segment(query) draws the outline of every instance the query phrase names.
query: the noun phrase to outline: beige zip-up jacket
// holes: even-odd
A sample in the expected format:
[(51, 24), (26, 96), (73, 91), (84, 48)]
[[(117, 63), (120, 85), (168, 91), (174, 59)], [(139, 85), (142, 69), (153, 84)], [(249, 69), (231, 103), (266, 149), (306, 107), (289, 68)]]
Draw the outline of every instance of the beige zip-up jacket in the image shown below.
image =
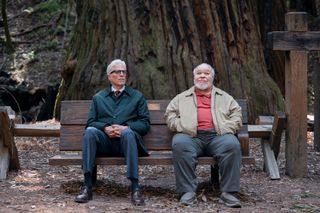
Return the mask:
[[(179, 132), (188, 134), (192, 136), (196, 136), (197, 132), (198, 121), (197, 114), (197, 100), (195, 92), (195, 88), (194, 86), (189, 89), (179, 94), (173, 99), (172, 99), (167, 107), (165, 114), (166, 122), (170, 130), (175, 132)], [(211, 95), (211, 110), (215, 129), (218, 135), (222, 135), (228, 133), (236, 134), (237, 129), (238, 131), (242, 124), (242, 117), (241, 108), (234, 98), (224, 91), (218, 88), (213, 87)]]

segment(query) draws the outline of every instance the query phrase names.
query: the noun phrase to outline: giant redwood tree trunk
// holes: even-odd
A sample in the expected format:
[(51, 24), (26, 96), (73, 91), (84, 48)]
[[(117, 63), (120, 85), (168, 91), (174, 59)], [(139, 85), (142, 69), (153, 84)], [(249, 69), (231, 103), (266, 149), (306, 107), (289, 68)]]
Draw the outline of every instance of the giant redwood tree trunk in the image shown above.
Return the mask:
[(105, 71), (107, 64), (115, 58), (120, 58), (126, 61), (128, 66), (128, 84), (142, 91), (147, 99), (168, 99), (193, 85), (193, 78), (192, 69), (200, 63), (205, 62), (212, 64), (216, 71), (216, 85), (228, 92), (236, 98), (245, 98), (249, 100), (250, 115), (252, 119), (259, 114), (269, 114), (279, 109), (283, 109), (283, 100), (279, 89), (267, 72), (259, 24), (257, 1), (253, 0), (241, 1), (223, 0), (219, 1), (201, 0), (165, 0), (161, 1), (145, 0), (120, 0), (116, 1), (108, 0), (85, 0), (77, 2), (77, 9), (78, 21), (76, 25), (69, 57), (66, 63), (76, 60), (77, 64), (72, 74), (64, 75), (64, 99), (91, 99), (92, 95), (98, 90), (105, 87), (107, 82)]

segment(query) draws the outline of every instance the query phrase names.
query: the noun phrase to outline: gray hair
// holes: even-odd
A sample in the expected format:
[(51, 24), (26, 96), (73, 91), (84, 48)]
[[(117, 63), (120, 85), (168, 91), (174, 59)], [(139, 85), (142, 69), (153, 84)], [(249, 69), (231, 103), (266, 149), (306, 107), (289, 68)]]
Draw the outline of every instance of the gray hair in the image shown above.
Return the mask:
[(193, 69), (193, 74), (195, 75), (197, 71), (199, 68), (204, 66), (205, 67), (212, 72), (213, 77), (215, 74), (214, 68), (210, 65), (206, 63), (203, 63), (197, 66)]
[(123, 61), (119, 59), (116, 59), (112, 61), (107, 67), (106, 71), (107, 75), (110, 75), (113, 70), (112, 71), (113, 66), (117, 65), (121, 65), (122, 66), (126, 69), (126, 63)]

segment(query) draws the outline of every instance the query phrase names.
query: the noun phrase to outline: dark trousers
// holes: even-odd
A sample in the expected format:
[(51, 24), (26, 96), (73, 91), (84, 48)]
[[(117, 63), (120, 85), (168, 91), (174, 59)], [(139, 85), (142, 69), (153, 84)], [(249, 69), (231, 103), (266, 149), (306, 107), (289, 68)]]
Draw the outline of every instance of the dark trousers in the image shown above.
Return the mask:
[(123, 156), (125, 159), (127, 167), (127, 179), (138, 179), (138, 151), (135, 134), (130, 128), (125, 129), (122, 133), (121, 138), (110, 138), (102, 131), (93, 127), (89, 127), (85, 130), (83, 139), (82, 148), (83, 163), (82, 167), (84, 174), (88, 173), (92, 174), (95, 165), (95, 161), (96, 157), (101, 156), (112, 157), (119, 156)]

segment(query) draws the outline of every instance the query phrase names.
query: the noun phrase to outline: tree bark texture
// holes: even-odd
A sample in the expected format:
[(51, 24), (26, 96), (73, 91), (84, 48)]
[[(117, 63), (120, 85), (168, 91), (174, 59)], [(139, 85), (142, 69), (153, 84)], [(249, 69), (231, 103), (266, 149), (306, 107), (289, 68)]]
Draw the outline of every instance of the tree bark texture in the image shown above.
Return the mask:
[(128, 76), (128, 84), (143, 92), (147, 99), (168, 99), (185, 90), (193, 85), (193, 68), (203, 62), (209, 63), (215, 68), (216, 74), (215, 78), (216, 86), (227, 91), (236, 98), (244, 98), (249, 100), (249, 115), (252, 120), (258, 115), (271, 114), (276, 110), (283, 110), (284, 105), (281, 93), (277, 85), (268, 74), (264, 56), (264, 50), (260, 33), (257, 2), (255, 0), (241, 1), (223, 0), (219, 1), (201, 0), (174, 0), (170, 1), (136, 0), (127, 1), (123, 0), (114, 1), (110, 0), (86, 0), (77, 2), (77, 10), (78, 20), (75, 29), (70, 52), (67, 61), (76, 60), (77, 64), (73, 73), (64, 79), (64, 85), (62, 95), (62, 99), (90, 99), (95, 92), (105, 87), (107, 83), (105, 70), (108, 63), (115, 58), (120, 58), (127, 62)]
[(315, 97), (314, 102), (314, 149), (319, 152), (320, 150), (320, 102), (319, 104), (320, 98), (319, 100), (320, 94), (320, 84), (319, 86), (320, 78), (320, 55), (319, 53), (313, 55), (314, 61), (313, 59), (311, 63), (311, 67), (313, 70), (312, 77), (314, 96)]
[[(285, 18), (284, 16), (286, 9), (285, 0), (259, 0), (258, 3), (259, 25), (261, 33), (261, 38), (264, 48), (267, 43), (267, 33), (273, 31), (281, 31), (285, 30), (284, 27), (284, 22)], [(275, 51), (271, 49), (265, 48), (264, 51), (265, 58), (267, 71), (272, 78), (276, 83), (280, 89), (283, 96), (285, 95), (285, 72), (284, 74), (285, 66), (284, 68), (285, 62), (285, 53), (281, 51)]]

